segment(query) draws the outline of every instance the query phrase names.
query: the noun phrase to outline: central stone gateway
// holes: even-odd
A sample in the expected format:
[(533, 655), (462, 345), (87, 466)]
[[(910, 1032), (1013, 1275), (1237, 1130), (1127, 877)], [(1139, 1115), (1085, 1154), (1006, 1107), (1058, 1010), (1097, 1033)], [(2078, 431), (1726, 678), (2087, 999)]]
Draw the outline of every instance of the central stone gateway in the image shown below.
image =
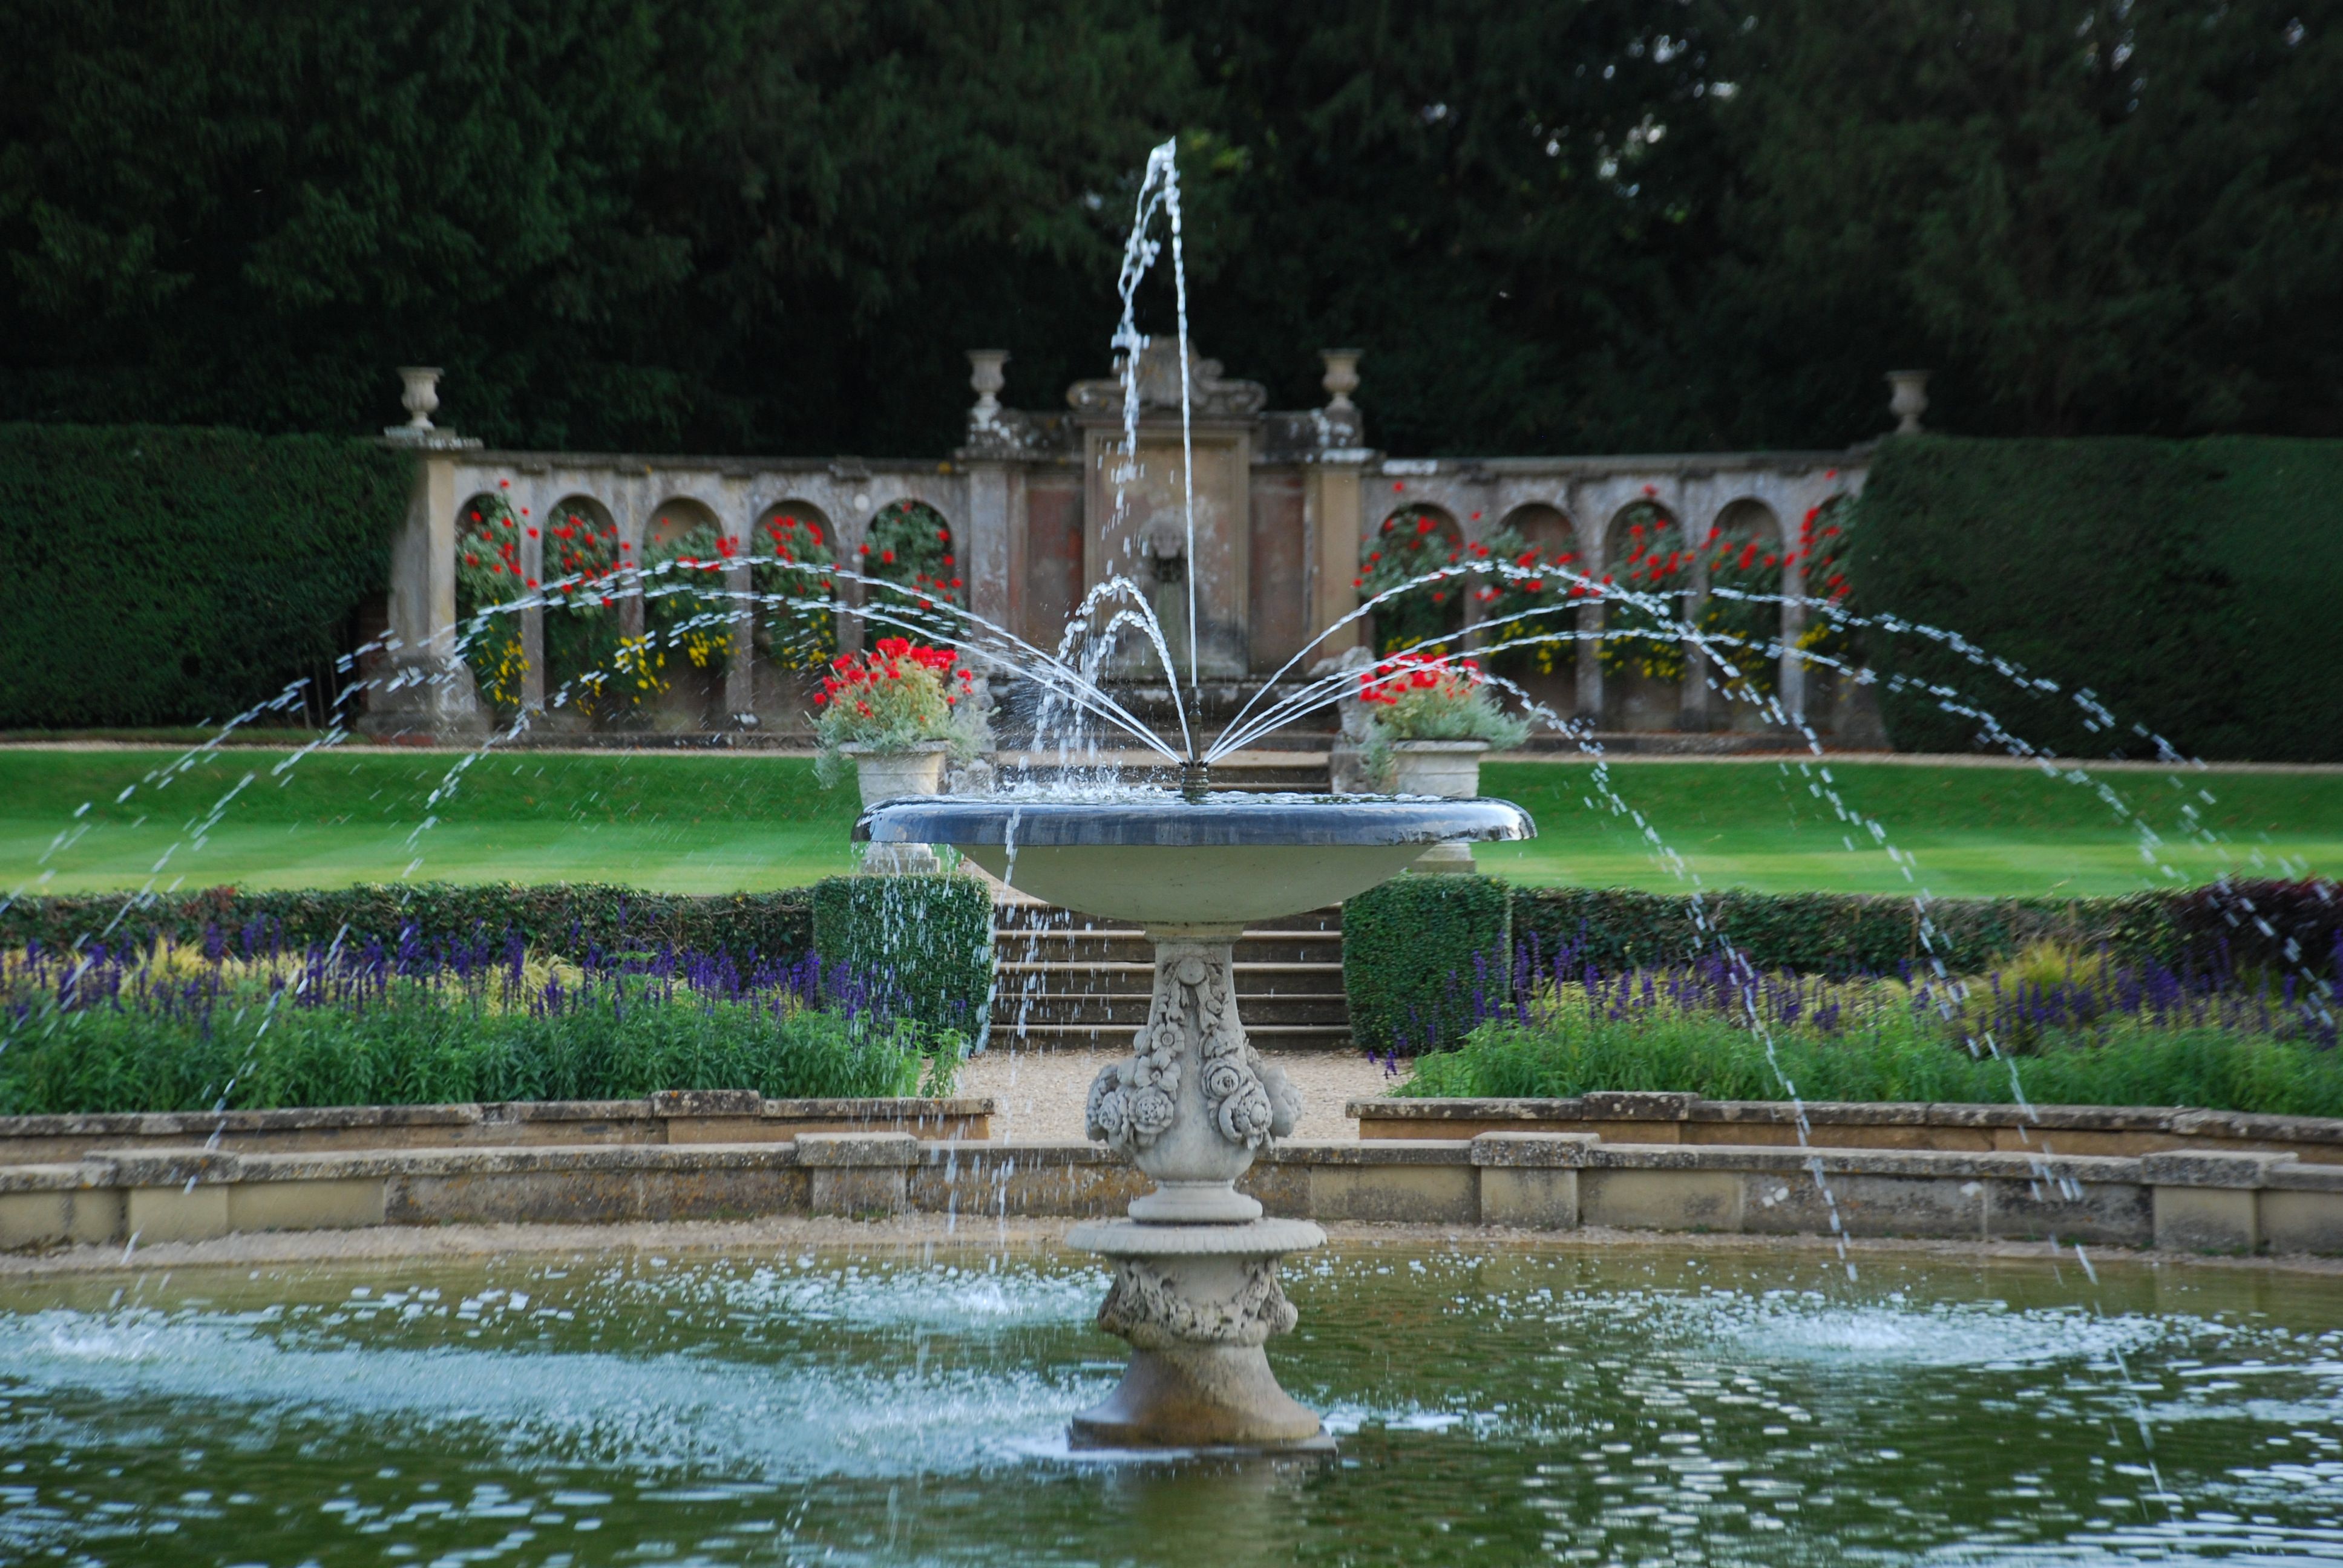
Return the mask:
[(1073, 1440), (1096, 1446), (1287, 1446), (1327, 1443), (1319, 1418), (1283, 1392), (1265, 1359), (1266, 1341), (1293, 1329), (1297, 1314), (1278, 1283), (1282, 1256), (1324, 1243), (1324, 1232), (1311, 1221), (1262, 1218), (1261, 1203), (1233, 1188), (1262, 1146), (1293, 1131), (1302, 1105), (1283, 1070), (1262, 1060), (1247, 1040), (1236, 1010), (1231, 962), (1242, 926), (1172, 926), (1150, 929), (1156, 953), (1151, 1006), (1129, 1058), (1101, 1070), (1089, 1096), (1087, 1135), (1130, 1157), (1158, 1186), (1129, 1205), (1130, 1219), (1076, 1226), (1068, 1243), (1112, 1260), (1116, 1276), (1097, 1323), (1133, 1346), (1125, 1380), (1106, 1401), (1073, 1419)]
[(1094, 797), (928, 797), (883, 801), (862, 813), (853, 837), (875, 844), (950, 844), (1006, 884), (1057, 905), (1142, 927), (1155, 948), (1151, 1007), (1129, 1057), (1101, 1070), (1088, 1099), (1086, 1130), (1155, 1179), (1155, 1189), (1130, 1203), (1127, 1219), (1076, 1225), (1068, 1244), (1108, 1257), (1116, 1272), (1097, 1323), (1133, 1347), (1127, 1374), (1111, 1396), (1071, 1422), (1076, 1444), (1117, 1447), (1290, 1449), (1330, 1446), (1320, 1419), (1281, 1389), (1263, 1352), (1268, 1340), (1294, 1327), (1296, 1312), (1278, 1284), (1281, 1258), (1324, 1243), (1323, 1231), (1307, 1221), (1263, 1218), (1260, 1202), (1234, 1188), (1261, 1151), (1295, 1128), (1302, 1104), (1286, 1075), (1252, 1049), (1239, 1018), (1232, 974), (1232, 946), (1250, 922), (1335, 903), (1397, 874), (1436, 842), (1528, 839), (1535, 828), (1522, 809), (1503, 800), (1354, 797), (1316, 799), (1202, 793), (1197, 798), (1144, 788)]

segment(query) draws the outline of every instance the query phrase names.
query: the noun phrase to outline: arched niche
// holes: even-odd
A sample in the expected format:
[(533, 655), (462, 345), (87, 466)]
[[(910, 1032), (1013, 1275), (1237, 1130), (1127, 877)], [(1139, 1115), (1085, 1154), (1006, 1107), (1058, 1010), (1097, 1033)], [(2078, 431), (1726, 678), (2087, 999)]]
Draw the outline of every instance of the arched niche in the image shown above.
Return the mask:
[(1575, 557), (1578, 543), (1571, 519), (1559, 508), (1546, 503), (1532, 503), (1514, 508), (1503, 518), (1499, 531), (1520, 540), (1524, 549), (1535, 549), (1542, 562), (1562, 562), (1564, 557)]
[(601, 499), (585, 492), (564, 495), (545, 511), (541, 540), (547, 592), (543, 636), (548, 714), (557, 728), (582, 722), (606, 703), (604, 698), (620, 636), (620, 613), (614, 598), (616, 572), (632, 555), (609, 508)]
[[(1411, 503), (1389, 512), (1365, 543), (1357, 587), (1362, 599), (1371, 598), (1461, 559), (1466, 547), (1459, 522), (1447, 509), (1429, 503)], [(1409, 588), (1377, 607), (1373, 615), (1374, 645), (1378, 653), (1388, 654), (1416, 648), (1444, 652), (1462, 636), (1469, 580), (1457, 577)]]
[(1705, 596), (1699, 616), (1719, 690), (1739, 709), (1759, 709), (1778, 691), (1785, 652), (1795, 631), (1794, 618), (1784, 598), (1788, 558), (1781, 520), (1769, 505), (1754, 498), (1741, 498), (1722, 508), (1709, 531), (1703, 554)]
[(457, 508), (456, 611), (460, 648), (480, 698), (501, 714), (515, 712), (528, 698), (529, 658), (524, 612), (518, 607), (537, 590), (539, 571), (534, 528), (502, 487), (468, 496)]
[(723, 674), (736, 656), (736, 619), (740, 602), (729, 578), (740, 543), (728, 536), (713, 508), (693, 497), (676, 496), (661, 501), (645, 516), (640, 550), (643, 648), (640, 668), (629, 668), (644, 694), (632, 699), (655, 726), (696, 728), (717, 710)]
[(701, 554), (719, 552), (724, 531), (712, 508), (690, 497), (675, 497), (663, 501), (651, 509), (643, 530), (643, 550), (653, 561), (696, 551)]
[(878, 615), (866, 628), (865, 642), (888, 635), (938, 635), (952, 631), (957, 618), (951, 612), (967, 602), (964, 571), (954, 528), (945, 515), (923, 499), (905, 498), (886, 503), (869, 520), (854, 562), (856, 569), (886, 586), (865, 588), (864, 600)]
[(810, 501), (789, 498), (767, 507), (758, 516), (748, 540), (752, 590), (756, 597), (754, 639), (759, 660), (790, 672), (818, 669), (839, 652), (838, 617), (829, 606), (838, 588), (831, 569), (837, 562), (837, 532), (824, 509)]
[[(1604, 527), (1601, 579), (1604, 588), (1599, 658), (1604, 674), (1622, 683), (1620, 711), (1633, 728), (1673, 728), (1677, 702), (1675, 692), (1685, 677), (1687, 663), (1680, 628), (1685, 593), (1692, 584), (1695, 552), (1687, 548), (1681, 522), (1669, 508), (1649, 496), (1620, 508)], [(1640, 711), (1648, 703), (1651, 714)]]
[(1507, 512), (1486, 544), (1491, 554), (1501, 554), (1514, 575), (1475, 578), (1470, 588), (1481, 622), (1495, 622), (1482, 630), (1480, 642), (1495, 671), (1529, 685), (1541, 701), (1571, 706), (1572, 699), (1561, 689), (1573, 677), (1579, 618), (1580, 586), (1567, 574), (1584, 570), (1574, 525), (1566, 513), (1548, 503), (1527, 503)]

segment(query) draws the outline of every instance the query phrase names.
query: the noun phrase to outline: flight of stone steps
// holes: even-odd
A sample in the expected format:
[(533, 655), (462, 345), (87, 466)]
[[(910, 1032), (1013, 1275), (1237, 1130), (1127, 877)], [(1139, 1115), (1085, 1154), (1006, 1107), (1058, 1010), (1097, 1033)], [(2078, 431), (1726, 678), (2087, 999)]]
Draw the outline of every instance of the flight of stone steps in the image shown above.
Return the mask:
[[(1152, 981), (1151, 950), (1142, 932), (1043, 904), (997, 904), (994, 938), (997, 976), (991, 1036), (994, 1050), (1129, 1049), (1133, 1032), (1146, 1019)], [(1262, 922), (1236, 944), (1234, 967), (1240, 1013), (1252, 1043), (1265, 1052), (1295, 1050), (1344, 1050), (1352, 1045), (1342, 974), (1341, 910), (1332, 907)]]
[[(1330, 790), (1331, 753), (1327, 750), (1262, 749), (1240, 751), (1212, 764), (1212, 788), (1217, 791), (1326, 793)], [(1176, 788), (1180, 773), (1158, 754), (1135, 750), (1087, 753), (1077, 769), (1062, 766), (1057, 752), (1003, 750), (995, 755), (995, 769), (1011, 779), (1044, 783), (1111, 766), (1123, 782)]]

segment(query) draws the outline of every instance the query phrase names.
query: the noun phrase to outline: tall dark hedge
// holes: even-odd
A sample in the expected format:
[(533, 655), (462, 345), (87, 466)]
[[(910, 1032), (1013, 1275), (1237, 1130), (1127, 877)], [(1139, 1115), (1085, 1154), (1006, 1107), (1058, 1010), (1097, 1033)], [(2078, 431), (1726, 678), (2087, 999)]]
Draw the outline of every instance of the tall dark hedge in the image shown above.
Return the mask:
[[(1891, 679), (1880, 699), (1890, 739), (1898, 750), (1953, 752), (2003, 748), (1974, 708), (2026, 743), (2068, 755), (2155, 757), (2157, 734), (2185, 753), (2211, 759), (2323, 761), (2343, 759), (2343, 442), (2245, 437), (2167, 442), (2128, 438), (1976, 441), (1919, 437), (1882, 445), (1859, 504), (1850, 558), (1858, 608), (1956, 631), (1976, 647), (2061, 689), (2055, 694), (2027, 689), (1940, 641), (1915, 632), (1869, 637), (1874, 667)], [(2117, 720), (2109, 729), (2074, 700), (2088, 691)]]
[(669, 949), (729, 955), (746, 971), (760, 961), (794, 962), (812, 950), (811, 899), (806, 890), (695, 897), (594, 884), (422, 884), (299, 890), (248, 890), (225, 887), (190, 893), (135, 899), (120, 894), (66, 895), (0, 900), (0, 948), (101, 942), (114, 949), (163, 940), (189, 945), (216, 930), (234, 944), (250, 931), (256, 945), (364, 944), (372, 940), (392, 948), (409, 926), (425, 947), (501, 944), (516, 935), (537, 950), (577, 959), (595, 948), (606, 952)]
[(0, 425), (0, 728), (55, 728), (168, 724), (225, 718), (269, 697), (341, 652), (355, 609), (387, 585), (390, 544), (405, 513), (410, 481), (409, 457), (361, 440), (185, 427)]
[(1926, 941), (1913, 899), (1887, 895), (1726, 891), (1706, 895), (1697, 916), (1686, 896), (1617, 889), (1519, 888), (1512, 892), (1513, 939), (1546, 964), (1562, 953), (1607, 971), (1680, 963), (1716, 952), (1721, 936), (1759, 970), (1839, 974), (1895, 974), (1907, 966), (1925, 972), (1933, 955), (1956, 974), (1985, 971), (2039, 940), (2201, 972), (2265, 970), (2279, 981), (2316, 974), (2343, 985), (2343, 893), (2331, 879), (2241, 881), (2177, 890), (2075, 899), (1939, 899), (1930, 904)]
[(1511, 950), (1511, 894), (1505, 884), (1486, 876), (1407, 873), (1355, 896), (1343, 905), (1342, 963), (1353, 1040), (1370, 1052), (1411, 1054), (1453, 1048), (1476, 1024), (1484, 1008), (1507, 990)]
[(961, 1032), (974, 1047), (981, 1048), (989, 1028), (994, 970), (991, 893), (983, 882), (965, 875), (835, 876), (818, 882), (811, 894), (813, 947), (826, 966), (843, 966), (858, 977), (890, 985), (897, 991), (902, 1012), (922, 1022)]

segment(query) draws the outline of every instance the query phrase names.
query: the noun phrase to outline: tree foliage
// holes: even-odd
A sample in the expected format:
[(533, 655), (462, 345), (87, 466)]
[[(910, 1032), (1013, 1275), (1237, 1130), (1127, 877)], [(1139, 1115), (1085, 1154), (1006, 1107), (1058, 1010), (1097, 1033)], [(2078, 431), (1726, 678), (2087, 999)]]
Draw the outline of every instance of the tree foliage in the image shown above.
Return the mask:
[(1459, 0), (1371, 5), (1250, 0), (24, 0), (0, 12), (0, 417), (360, 432), (395, 417), (395, 364), (447, 366), (447, 421), (503, 445), (935, 454), (955, 444), (966, 401), (963, 347), (1011, 348), (1011, 400), (1041, 407), (1105, 361), (1114, 258), (1146, 146), (1181, 136), (1200, 339), (1287, 407), (1318, 402), (1316, 348), (1345, 341), (1368, 350), (1362, 399), (1379, 446), (1442, 453), (1839, 444), (1881, 428), (1886, 367), (1934, 367), (1935, 423), (1976, 435), (2343, 431), (2343, 132), (2325, 107), (2343, 93), (2343, 39), (2331, 11), (2287, 0), (1893, 0), (1856, 9), (1816, 0)]

